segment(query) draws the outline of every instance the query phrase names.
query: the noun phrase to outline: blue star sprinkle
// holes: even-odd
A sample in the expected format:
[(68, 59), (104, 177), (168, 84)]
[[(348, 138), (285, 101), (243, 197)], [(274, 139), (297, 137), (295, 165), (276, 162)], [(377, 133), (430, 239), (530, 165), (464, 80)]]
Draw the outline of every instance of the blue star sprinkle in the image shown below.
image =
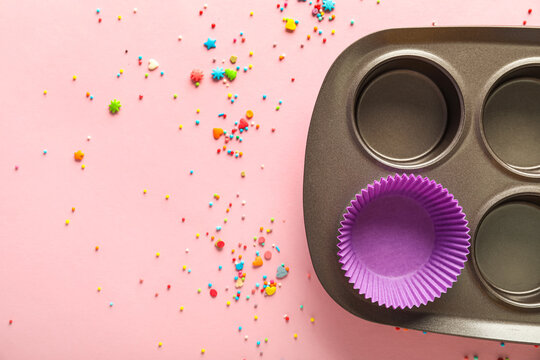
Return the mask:
[(335, 2), (332, 0), (323, 0), (323, 7), (324, 11), (329, 12), (333, 11), (335, 7)]
[(207, 49), (208, 50), (213, 49), (211, 48), (216, 48), (216, 44), (215, 46), (216, 40), (213, 40), (209, 38), (208, 39), (204, 44), (204, 45)]
[(223, 68), (219, 68), (219, 67), (212, 70), (212, 78), (215, 80), (221, 80), (224, 76), (225, 72)]

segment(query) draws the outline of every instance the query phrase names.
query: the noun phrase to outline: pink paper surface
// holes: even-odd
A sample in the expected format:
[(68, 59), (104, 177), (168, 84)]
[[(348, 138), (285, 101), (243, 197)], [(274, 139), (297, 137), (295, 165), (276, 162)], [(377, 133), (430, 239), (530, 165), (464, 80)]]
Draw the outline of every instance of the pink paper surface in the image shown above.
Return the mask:
[[(416, 26), (503, 25), (540, 24), (540, 10), (534, 1), (414, 1), (336, 0), (335, 20), (318, 23), (307, 2), (290, 1), (282, 13), (273, 1), (242, 1), (208, 0), (206, 10), (202, 1), (45, 1), (0, 1), (0, 243), (0, 360), (37, 359), (359, 359), (460, 359), (478, 354), (482, 360), (503, 356), (523, 360), (540, 358), (540, 350), (530, 345), (509, 344), (400, 330), (371, 323), (347, 313), (329, 298), (314, 275), (307, 249), (302, 217), (302, 177), (305, 141), (313, 106), (325, 73), (337, 55), (356, 39), (385, 28)], [(212, 138), (212, 127), (231, 128), (250, 108), (260, 129), (250, 128), (242, 143), (232, 141), (227, 148), (244, 152), (239, 159), (215, 152), (224, 144)], [(265, 273), (272, 280), (280, 263), (290, 266), (290, 274), (271, 298), (249, 292)], [(227, 59), (236, 54), (241, 71), (230, 87), (210, 81), (210, 69), (230, 66)], [(231, 249), (244, 256), (246, 279), (239, 302), (232, 299), (235, 291)], [(272, 259), (256, 270), (251, 266), (256, 250), (273, 252)], [(260, 228), (271, 229), (264, 248), (251, 245)], [(197, 89), (188, 78), (193, 68), (202, 68), (206, 77)], [(300, 20), (294, 33), (285, 32), (283, 16)], [(115, 97), (123, 104), (118, 115), (109, 115), (107, 105)], [(155, 58), (161, 65), (145, 79), (147, 59)], [(219, 252), (209, 239), (213, 235), (225, 241), (225, 248)], [(72, 158), (76, 150), (83, 150), (85, 169)], [(208, 38), (217, 39), (217, 48), (208, 51), (202, 45)], [(209, 296), (208, 283), (219, 292), (215, 299)], [(227, 93), (239, 95), (232, 105)], [(315, 25), (324, 31), (320, 36), (312, 30)], [(251, 64), (254, 68), (244, 73), (243, 67)], [(239, 243), (247, 245), (247, 251), (236, 247)], [(275, 243), (282, 252), (271, 249)]]

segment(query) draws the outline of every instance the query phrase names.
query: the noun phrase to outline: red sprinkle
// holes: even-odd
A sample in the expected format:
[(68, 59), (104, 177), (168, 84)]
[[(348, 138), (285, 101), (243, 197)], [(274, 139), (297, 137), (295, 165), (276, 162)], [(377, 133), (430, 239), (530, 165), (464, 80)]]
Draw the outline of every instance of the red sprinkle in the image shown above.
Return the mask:
[(217, 291), (215, 289), (211, 289), (210, 292), (210, 296), (214, 298), (217, 296)]
[(202, 15), (203, 13), (203, 12), (201, 9), (199, 12), (200, 17)]
[(14, 320), (9, 320), (9, 325), (12, 325), (13, 321)]
[(170, 284), (168, 285), (167, 286), (167, 290), (170, 290), (171, 286)]
[(214, 29), (216, 25), (213, 23), (211, 26), (212, 29)]
[(99, 17), (98, 22), (101, 23), (102, 21), (101, 17), (100, 19)]
[(142, 100), (143, 99), (143, 95), (139, 95), (139, 100)]
[(532, 13), (532, 9), (529, 9), (528, 12), (528, 14), (531, 14)]

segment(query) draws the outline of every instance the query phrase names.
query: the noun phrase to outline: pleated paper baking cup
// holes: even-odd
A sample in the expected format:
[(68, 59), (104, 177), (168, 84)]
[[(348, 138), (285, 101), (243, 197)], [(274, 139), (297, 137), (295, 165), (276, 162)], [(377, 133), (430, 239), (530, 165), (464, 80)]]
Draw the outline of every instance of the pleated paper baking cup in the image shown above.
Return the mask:
[(467, 258), (470, 237), (465, 216), (458, 202), (448, 190), (433, 180), (420, 176), (396, 174), (375, 182), (356, 195), (347, 208), (339, 231), (338, 256), (346, 277), (356, 290), (381, 306), (396, 308), (409, 308), (426, 304), (439, 297), (451, 287), (464, 267)]

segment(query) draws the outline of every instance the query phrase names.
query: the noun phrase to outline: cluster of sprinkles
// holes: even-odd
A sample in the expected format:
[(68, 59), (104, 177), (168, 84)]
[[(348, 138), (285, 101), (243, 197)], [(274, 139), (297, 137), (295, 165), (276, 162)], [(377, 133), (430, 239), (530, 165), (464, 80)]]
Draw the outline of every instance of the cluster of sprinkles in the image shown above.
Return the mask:
[[(281, 251), (279, 246), (268, 241), (273, 235), (272, 228), (261, 226), (258, 230), (260, 236), (253, 236), (251, 245), (248, 241), (238, 242), (218, 236), (229, 219), (224, 217), (223, 224), (212, 227), (212, 231), (196, 233), (193, 239), (207, 238), (211, 245), (210, 249), (219, 253), (221, 257), (230, 257), (230, 265), (216, 264), (215, 269), (218, 273), (230, 271), (228, 279), (230, 288), (211, 281), (199, 285), (196, 290), (197, 294), (223, 306), (229, 307), (244, 301), (248, 302), (256, 296), (263, 298), (279, 297), (280, 290), (291, 270), (287, 264), (280, 261)], [(253, 110), (247, 106), (242, 116), (228, 117), (224, 111), (216, 115), (220, 125), (212, 128), (212, 137), (219, 145), (216, 152), (239, 160), (245, 155), (239, 148), (250, 132), (258, 131), (261, 127)], [(199, 88), (203, 82), (222, 84), (228, 88), (239, 75), (240, 79), (253, 68), (252, 64), (239, 65), (246, 59), (233, 54), (220, 62), (213, 58), (211, 67), (200, 65), (189, 72), (189, 80), (183, 75), (187, 82), (191, 81), (195, 88)], [(326, 43), (321, 23), (326, 19), (330, 22), (336, 19), (335, 13), (336, 2), (332, 0), (298, 0), (310, 4), (312, 17), (316, 20), (313, 33), (322, 37), (322, 43)], [(306, 27), (293, 17), (283, 17), (284, 29), (292, 35)], [(160, 64), (155, 58), (149, 58), (146, 63), (147, 72), (143, 76), (148, 79), (153, 73), (163, 77), (166, 72), (159, 70)], [(216, 53), (218, 39), (208, 37), (201, 42), (207, 54)], [(109, 114), (118, 117), (123, 105), (118, 99), (112, 98), (108, 105)], [(85, 153), (80, 149), (73, 152), (74, 161), (81, 164), (81, 169), (85, 169)], [(177, 272), (188, 276), (193, 272), (188, 263), (179, 265)], [(231, 105), (240, 102), (238, 93), (228, 92), (226, 96)], [(243, 44), (247, 41), (244, 32), (240, 32), (237, 37), (232, 39), (233, 44)], [(212, 208), (221, 199), (221, 195), (214, 193), (207, 207)], [(260, 338), (253, 343), (258, 348), (269, 342), (268, 338)], [(286, 12), (288, 5), (286, 1), (276, 6), (280, 12)], [(158, 250), (152, 254), (156, 261), (161, 261), (162, 253)], [(275, 111), (279, 111), (284, 102), (281, 98), (275, 104)], [(226, 215), (230, 213), (233, 207), (232, 199), (225, 208)], [(116, 74), (116, 78), (123, 79), (125, 70), (120, 68)], [(179, 313), (190, 312), (183, 304), (177, 307)], [(95, 10), (98, 17), (98, 23), (102, 23), (102, 12), (99, 8)], [(479, 360), (479, 355), (467, 356), (462, 360)], [(284, 323), (291, 323), (291, 315), (283, 314)], [(161, 199), (174, 201), (169, 194), (160, 194)], [(172, 289), (171, 283), (159, 287), (167, 292)], [(204, 4), (198, 15), (203, 16), (209, 5)], [(281, 53), (278, 57), (279, 62), (284, 62), (287, 54)], [(137, 59), (138, 66), (143, 66), (143, 56), (139, 55)], [(290, 336), (296, 341), (299, 337), (298, 332), (291, 332)], [(90, 92), (86, 92), (86, 98), (94, 101), (94, 95)], [(106, 305), (113, 310), (115, 302), (107, 300)], [(96, 286), (97, 294), (103, 294), (103, 286)], [(137, 278), (138, 285), (144, 287), (144, 279)], [(143, 196), (148, 197), (153, 195), (143, 188)], [(246, 332), (242, 326), (238, 326), (236, 330), (240, 333)], [(253, 51), (248, 51), (246, 60), (254, 56)], [(311, 316), (308, 322), (315, 326), (315, 318)], [(158, 298), (159, 292), (152, 291), (151, 296)], [(246, 178), (246, 171), (241, 171), (240, 178)], [(159, 340), (156, 347), (161, 348), (165, 345)], [(77, 82), (77, 75), (72, 75), (71, 81)], [(260, 315), (253, 315), (253, 321), (258, 321)], [(93, 249), (96, 254), (101, 248), (97, 245)], [(266, 94), (262, 94), (263, 102), (269, 98)], [(200, 353), (205, 354), (207, 349), (202, 346)], [(214, 30), (217, 25), (213, 22), (209, 27)], [(195, 126), (200, 125), (200, 119), (195, 119)], [(48, 150), (43, 148), (42, 154), (47, 156)], [(195, 171), (191, 168), (188, 175), (194, 175)], [(304, 312), (304, 306), (300, 303), (299, 310)], [(180, 43), (183, 39), (183, 35), (177, 35)], [(143, 94), (138, 94), (138, 100), (143, 100)], [(70, 225), (70, 219), (65, 219), (65, 225)], [(76, 207), (72, 207), (70, 212), (74, 215)], [(185, 223), (187, 218), (181, 217), (181, 223)], [(248, 341), (249, 337), (246, 333), (243, 341)], [(311, 40), (312, 34), (307, 34), (307, 40)], [(178, 94), (174, 93), (172, 98), (177, 100)], [(275, 218), (270, 218), (270, 224), (274, 224)], [(121, 21), (123, 16), (117, 15), (117, 20)], [(497, 360), (510, 360), (507, 356)], [(245, 206), (247, 201), (243, 200), (240, 205)], [(350, 25), (354, 25), (355, 21), (351, 18)], [(329, 34), (334, 35), (336, 30), (331, 30)], [(184, 253), (189, 254), (190, 250), (186, 248)], [(138, 10), (134, 8), (132, 13), (136, 14)], [(42, 95), (47, 95), (48, 91), (44, 90)], [(14, 320), (10, 319), (8, 323), (12, 325)], [(408, 331), (406, 329), (394, 328), (398, 330)], [(501, 347), (505, 346), (504, 342), (500, 342)], [(196, 109), (196, 113), (200, 114), (200, 109)], [(255, 250), (248, 250), (248, 245)], [(16, 164), (15, 171), (20, 168)], [(270, 132), (275, 133), (275, 127)], [(245, 214), (240, 219), (245, 220)], [(250, 11), (249, 16), (255, 15)], [(532, 8), (527, 13), (531, 14)]]

